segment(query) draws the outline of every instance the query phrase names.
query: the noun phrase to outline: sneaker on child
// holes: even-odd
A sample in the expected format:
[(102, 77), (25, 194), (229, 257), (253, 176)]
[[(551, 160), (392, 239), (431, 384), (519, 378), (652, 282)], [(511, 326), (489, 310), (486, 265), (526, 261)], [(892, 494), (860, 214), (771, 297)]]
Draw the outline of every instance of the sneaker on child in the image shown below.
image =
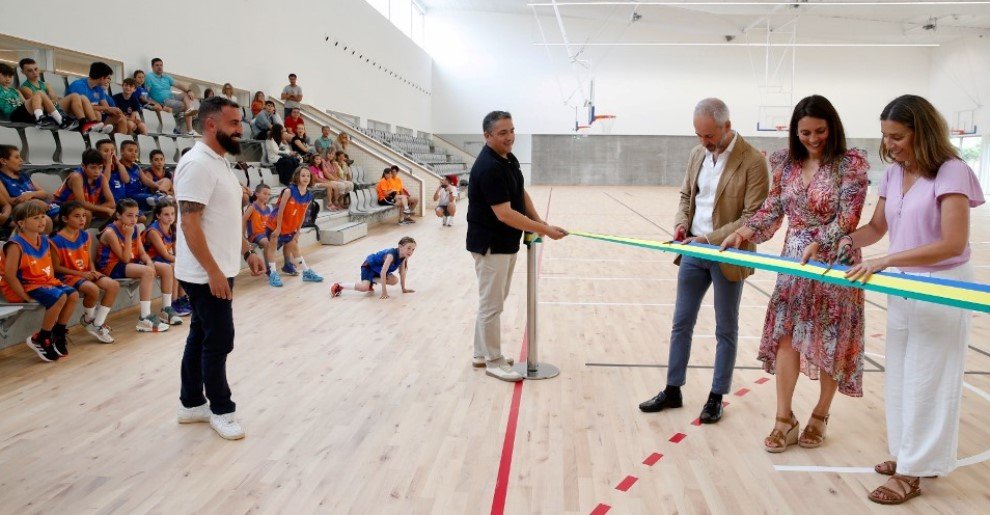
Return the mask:
[(269, 275), (269, 282), (270, 286), (275, 287), (282, 287), (283, 283), (278, 273), (274, 272)]
[(244, 438), (245, 434), (243, 429), (236, 420), (233, 412), (221, 415), (211, 414), (210, 419), (210, 426), (223, 438), (229, 440), (235, 440)]
[(171, 326), (160, 321), (158, 317), (154, 315), (148, 315), (148, 316), (140, 318), (136, 328), (137, 332), (163, 332), (168, 330)]
[(332, 297), (337, 297), (342, 293), (343, 289), (343, 287), (338, 283), (334, 283), (331, 287), (330, 292)]
[(180, 405), (177, 411), (177, 420), (179, 424), (183, 424), (205, 422), (210, 422), (212, 414), (207, 403), (202, 404), (202, 405), (190, 408)]
[(67, 338), (65, 334), (60, 335), (62, 336), (52, 336), (52, 346), (57, 354), (61, 357), (66, 357), (69, 353), (67, 346)]
[(183, 323), (182, 319), (176, 312), (172, 306), (168, 306), (162, 308), (160, 315), (160, 319), (166, 323), (170, 325), (180, 325)]
[(183, 296), (178, 298), (173, 301), (172, 306), (176, 313), (181, 317), (185, 317), (191, 315), (191, 305), (188, 296)]
[(323, 282), (324, 278), (315, 273), (312, 269), (306, 269), (302, 274), (302, 280), (305, 282)]
[(84, 316), (81, 322), (87, 332), (103, 343), (112, 343), (116, 340), (110, 335), (110, 330), (106, 325), (98, 326), (95, 324), (94, 320), (86, 320)]
[(286, 263), (281, 270), (288, 275), (293, 276), (297, 276), (300, 274), (292, 263)]
[(26, 345), (30, 348), (45, 362), (53, 362), (59, 359), (59, 355), (55, 351), (50, 338), (41, 339), (39, 333), (35, 333), (26, 339)]

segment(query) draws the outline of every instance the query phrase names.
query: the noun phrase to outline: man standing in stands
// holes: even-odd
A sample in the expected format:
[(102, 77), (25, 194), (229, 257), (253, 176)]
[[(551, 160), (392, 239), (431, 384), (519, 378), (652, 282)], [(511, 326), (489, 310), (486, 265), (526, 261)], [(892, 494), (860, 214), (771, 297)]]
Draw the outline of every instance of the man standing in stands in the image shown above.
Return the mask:
[(566, 231), (543, 221), (524, 187), (519, 161), (511, 152), (514, 141), (514, 126), (509, 112), (493, 111), (482, 120), (485, 143), (470, 173), (466, 247), (474, 258), (479, 290), (479, 304), (475, 330), (473, 363), (474, 367), (485, 367), (487, 375), (506, 381), (520, 381), (524, 377), (511, 369), (512, 360), (502, 356), (500, 337), (500, 316), (510, 288), (514, 267), (523, 231), (533, 232), (557, 240), (567, 235)]
[(180, 211), (175, 264), (176, 276), (188, 295), (192, 313), (190, 328), (182, 360), (179, 423), (208, 422), (221, 437), (232, 440), (244, 438), (244, 431), (235, 418), (235, 407), (226, 376), (226, 360), (234, 345), (234, 327), (232, 311), (232, 293), (234, 278), (240, 271), (242, 253), (254, 276), (266, 270), (262, 259), (250, 251), (250, 244), (244, 239), (241, 223), (230, 223), (241, 216), (242, 190), (224, 154), (240, 153), (241, 111), (237, 104), (219, 96), (203, 100), (199, 110), (204, 135), (181, 159), (175, 174), (174, 188)]
[[(700, 144), (692, 150), (680, 195), (680, 204), (675, 220), (675, 240), (686, 244), (694, 242), (718, 245), (751, 217), (762, 205), (768, 193), (768, 167), (765, 157), (732, 129), (727, 106), (717, 98), (706, 98), (696, 105), (693, 122)], [(654, 412), (682, 406), (681, 387), (685, 384), (694, 328), (702, 301), (710, 286), (714, 285), (716, 351), (712, 387), (700, 416), (701, 423), (717, 423), (722, 415), (722, 396), (729, 392), (736, 358), (739, 307), (744, 279), (753, 273), (752, 269), (685, 256), (674, 261), (679, 264), (675, 309), (669, 347), (666, 388), (649, 400), (638, 405), (643, 412)], [(747, 250), (755, 250), (755, 245), (749, 243)]]
[(297, 76), (293, 73), (288, 74), (289, 84), (284, 87), (280, 97), (284, 102), (284, 113), (283, 115), (287, 120), (290, 115), (292, 109), (300, 109), (303, 96), (302, 88), (296, 84)]

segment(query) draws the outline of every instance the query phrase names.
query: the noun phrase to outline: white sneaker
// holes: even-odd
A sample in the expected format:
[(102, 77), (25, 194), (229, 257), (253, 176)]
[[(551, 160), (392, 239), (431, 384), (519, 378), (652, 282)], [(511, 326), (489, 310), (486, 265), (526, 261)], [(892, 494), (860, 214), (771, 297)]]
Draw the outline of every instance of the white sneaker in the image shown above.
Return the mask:
[(136, 326), (136, 330), (139, 332), (163, 332), (168, 330), (171, 326), (160, 321), (156, 315), (150, 315), (149, 316), (141, 318)]
[(201, 137), (201, 134), (194, 130), (192, 130), (185, 134), (187, 135), (187, 136), (196, 138)]
[(115, 127), (111, 124), (105, 124), (99, 131), (105, 134), (109, 134), (113, 133)]
[(177, 419), (178, 423), (183, 424), (203, 422), (210, 422), (212, 414), (207, 403), (202, 404), (202, 405), (191, 408), (187, 408), (181, 405), (181, 403), (177, 411)]
[[(472, 366), (476, 368), (482, 368), (486, 367), (487, 361), (484, 356), (474, 356), (472, 359)], [(508, 357), (504, 357), (505, 362), (507, 362), (510, 366), (514, 364), (513, 358)]]
[(514, 371), (505, 359), (492, 362), (486, 364), (486, 375), (491, 376), (504, 381), (513, 382), (517, 382), (523, 380), (523, 376), (517, 372)]
[(83, 319), (84, 329), (90, 334), (103, 343), (114, 343), (114, 339), (110, 334), (110, 330), (106, 325), (98, 326), (92, 321), (87, 321), (84, 316)]
[(221, 415), (211, 414), (209, 419), (210, 425), (222, 438), (229, 440), (235, 440), (244, 438), (245, 434), (239, 423), (234, 419), (234, 412)]

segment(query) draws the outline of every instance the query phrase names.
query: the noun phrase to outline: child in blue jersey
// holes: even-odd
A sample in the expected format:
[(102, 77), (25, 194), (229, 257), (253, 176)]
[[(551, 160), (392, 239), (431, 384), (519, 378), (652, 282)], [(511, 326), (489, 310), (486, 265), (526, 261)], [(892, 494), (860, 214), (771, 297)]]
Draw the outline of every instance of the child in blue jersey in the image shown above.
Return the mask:
[(126, 185), (122, 177), (127, 176), (127, 171), (121, 165), (117, 157), (116, 147), (112, 140), (100, 140), (96, 145), (96, 149), (103, 155), (104, 161), (103, 173), (107, 180), (115, 203), (120, 201), (126, 197)]
[(175, 316), (183, 317), (191, 314), (191, 307), (174, 274), (176, 228), (175, 224), (177, 207), (175, 201), (170, 197), (160, 197), (157, 202), (152, 213), (153, 220), (142, 234), (142, 242), (148, 255), (153, 263), (156, 273), (162, 282), (171, 277), (172, 285), (170, 291), (175, 292), (175, 298), (170, 303), (166, 304), (167, 297), (165, 297), (166, 285), (162, 283), (163, 299), (163, 306), (160, 318), (173, 325), (177, 325)]
[(153, 205), (148, 200), (156, 195), (149, 191), (149, 186), (155, 187), (155, 185), (137, 163), (138, 153), (138, 146), (133, 140), (125, 140), (121, 144), (119, 163), (127, 174), (120, 174), (125, 184), (125, 196), (136, 201), (142, 211), (146, 212), (152, 209)]
[[(374, 292), (374, 282), (381, 284), (382, 290), (381, 299), (388, 299), (387, 286), (393, 286), (399, 283), (403, 293), (411, 293), (415, 291), (406, 287), (406, 278), (408, 267), (408, 261), (416, 249), (416, 241), (411, 237), (406, 236), (399, 240), (398, 247), (385, 249), (373, 254), (369, 255), (361, 266), (360, 275), (361, 279), (360, 283), (334, 283), (331, 288), (331, 297), (338, 297), (346, 288), (361, 292)], [(395, 271), (399, 271), (399, 280), (395, 276)]]

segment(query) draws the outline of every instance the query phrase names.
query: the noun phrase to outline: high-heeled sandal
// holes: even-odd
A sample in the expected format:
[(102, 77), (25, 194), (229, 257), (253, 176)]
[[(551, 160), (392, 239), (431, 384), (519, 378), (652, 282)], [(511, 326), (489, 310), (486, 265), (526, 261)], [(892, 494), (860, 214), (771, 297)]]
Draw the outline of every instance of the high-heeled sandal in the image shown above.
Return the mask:
[(901, 504), (921, 494), (920, 485), (920, 478), (909, 479), (905, 476), (894, 473), (888, 482), (893, 481), (898, 484), (899, 490), (893, 489), (884, 485), (878, 487), (869, 494), (868, 498), (872, 501), (880, 504), (891, 505)]
[(776, 422), (787, 423), (791, 425), (786, 432), (776, 428), (773, 429), (770, 434), (764, 441), (765, 451), (772, 453), (780, 453), (785, 451), (789, 445), (795, 444), (798, 440), (799, 422), (792, 412), (789, 418), (776, 417)]
[(826, 434), (827, 425), (830, 415), (827, 414), (823, 417), (812, 412), (811, 418), (822, 422), (822, 428), (820, 431), (815, 427), (810, 424), (806, 425), (797, 442), (800, 447), (805, 448), (816, 448), (821, 446), (824, 441)]
[[(892, 460), (888, 460), (876, 465), (874, 468), (875, 472), (884, 475), (891, 476), (896, 474), (897, 462)], [(934, 479), (939, 476), (931, 475), (933, 476), (924, 476), (924, 478), (929, 479)]]

